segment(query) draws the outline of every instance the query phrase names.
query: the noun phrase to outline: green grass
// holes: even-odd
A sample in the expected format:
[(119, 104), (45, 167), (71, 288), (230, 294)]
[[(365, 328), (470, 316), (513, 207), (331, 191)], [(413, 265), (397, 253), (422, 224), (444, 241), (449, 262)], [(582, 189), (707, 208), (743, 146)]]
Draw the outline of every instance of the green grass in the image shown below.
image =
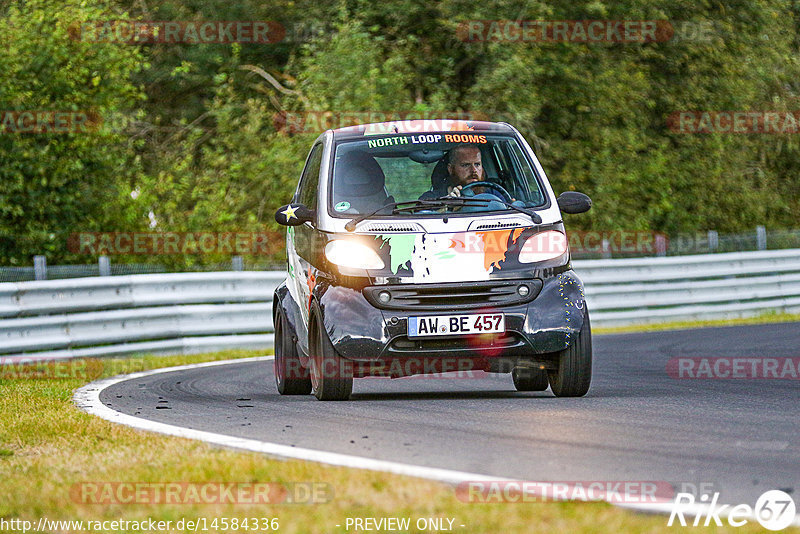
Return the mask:
[[(49, 379), (6, 374), (0, 384), (0, 518), (36, 521), (42, 516), (52, 520), (162, 520), (230, 518), (279, 518), (280, 532), (295, 533), (343, 532), (347, 517), (412, 517), (412, 524), (420, 517), (455, 517), (455, 533), (606, 532), (658, 533), (666, 530), (667, 517), (638, 514), (602, 503), (472, 504), (457, 500), (454, 488), (445, 484), (391, 474), (326, 466), (309, 462), (276, 459), (258, 454), (218, 448), (199, 442), (138, 431), (83, 413), (72, 404), (73, 391), (90, 380), (86, 377)], [(333, 499), (323, 504), (93, 504), (82, 501), (77, 485), (86, 482), (177, 482), (280, 483), (309, 482), (323, 484), (333, 490)], [(97, 374), (107, 376), (121, 372), (258, 355), (247, 351), (231, 351), (205, 355), (133, 358), (105, 362)], [(709, 529), (745, 533), (758, 531), (752, 524), (740, 529)], [(274, 384), (264, 384), (265, 391), (273, 391)]]

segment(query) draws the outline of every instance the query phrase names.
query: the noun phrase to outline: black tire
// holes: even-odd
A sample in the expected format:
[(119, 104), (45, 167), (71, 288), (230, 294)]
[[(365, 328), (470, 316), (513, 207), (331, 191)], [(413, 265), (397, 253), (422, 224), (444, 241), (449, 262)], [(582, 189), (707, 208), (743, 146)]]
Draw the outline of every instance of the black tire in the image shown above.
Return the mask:
[(318, 308), (315, 308), (313, 327), (314, 343), (310, 346), (311, 356), (311, 376), (312, 390), (316, 398), (321, 401), (339, 401), (349, 399), (353, 386), (352, 363), (337, 354), (320, 319)]
[(275, 379), (278, 392), (282, 395), (305, 395), (310, 393), (312, 388), (310, 376), (308, 369), (304, 368), (300, 362), (296, 344), (293, 340), (285, 318), (283, 312), (279, 311), (276, 316), (275, 327), (275, 346), (274, 369)]
[(556, 397), (582, 397), (588, 392), (591, 383), (592, 365), (592, 349), (591, 330), (588, 312), (584, 316), (584, 324), (579, 334), (568, 348), (558, 353), (558, 371), (548, 371), (549, 380), (551, 389)]
[(548, 386), (548, 376), (545, 370), (521, 367), (515, 367), (512, 371), (512, 377), (514, 385), (517, 391), (545, 391)]

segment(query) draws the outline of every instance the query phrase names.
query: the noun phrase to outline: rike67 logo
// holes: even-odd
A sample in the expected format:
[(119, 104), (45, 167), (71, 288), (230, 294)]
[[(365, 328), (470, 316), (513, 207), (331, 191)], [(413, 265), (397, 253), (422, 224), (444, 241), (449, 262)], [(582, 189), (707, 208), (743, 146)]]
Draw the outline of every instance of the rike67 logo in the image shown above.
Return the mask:
[(792, 525), (796, 516), (796, 506), (790, 495), (780, 490), (770, 490), (760, 495), (753, 508), (746, 504), (730, 505), (723, 505), (718, 503), (719, 493), (714, 493), (709, 503), (707, 494), (700, 497), (700, 502), (695, 502), (695, 496), (690, 493), (678, 493), (672, 506), (672, 510), (667, 525), (672, 527), (676, 518), (681, 526), (688, 526), (684, 515), (695, 516), (691, 526), (710, 526), (712, 522), (717, 526), (723, 526), (723, 517), (731, 527), (741, 527), (754, 517), (762, 527), (774, 531), (782, 530)]

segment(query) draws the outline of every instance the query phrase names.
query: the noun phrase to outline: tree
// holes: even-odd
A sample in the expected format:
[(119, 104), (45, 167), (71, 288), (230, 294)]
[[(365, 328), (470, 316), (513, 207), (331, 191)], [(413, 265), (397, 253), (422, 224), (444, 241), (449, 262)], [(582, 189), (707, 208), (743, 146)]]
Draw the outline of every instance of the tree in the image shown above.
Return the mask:
[(79, 259), (67, 251), (67, 240), (71, 232), (122, 229), (132, 225), (138, 213), (126, 181), (136, 173), (136, 161), (126, 136), (109, 122), (133, 113), (142, 93), (130, 80), (132, 74), (145, 64), (138, 48), (125, 45), (81, 41), (74, 38), (74, 24), (88, 20), (105, 20), (119, 17), (107, 3), (68, 5), (54, 0), (32, 0), (12, 3), (0, 21), (0, 33), (5, 39), (5, 49), (0, 58), (0, 109), (6, 112), (42, 111), (85, 112), (92, 118), (89, 127), (63, 133), (16, 133), (8, 128), (0, 137), (0, 233), (6, 237), (0, 244), (0, 263), (7, 265), (29, 264), (33, 254), (46, 254), (53, 263)]

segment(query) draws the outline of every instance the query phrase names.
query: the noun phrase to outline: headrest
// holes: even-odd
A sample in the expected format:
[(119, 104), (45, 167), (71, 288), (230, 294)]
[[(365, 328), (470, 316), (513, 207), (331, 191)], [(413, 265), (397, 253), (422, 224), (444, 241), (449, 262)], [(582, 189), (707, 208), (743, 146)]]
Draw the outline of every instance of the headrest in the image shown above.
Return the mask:
[(445, 153), (443, 157), (439, 161), (434, 168), (431, 175), (431, 185), (433, 190), (437, 190), (443, 185), (449, 183), (449, 173), (447, 168), (448, 164), (448, 153)]
[(355, 196), (369, 196), (383, 191), (385, 184), (385, 176), (381, 167), (371, 155), (361, 151), (350, 151), (341, 157), (336, 164), (336, 175), (341, 194)]

